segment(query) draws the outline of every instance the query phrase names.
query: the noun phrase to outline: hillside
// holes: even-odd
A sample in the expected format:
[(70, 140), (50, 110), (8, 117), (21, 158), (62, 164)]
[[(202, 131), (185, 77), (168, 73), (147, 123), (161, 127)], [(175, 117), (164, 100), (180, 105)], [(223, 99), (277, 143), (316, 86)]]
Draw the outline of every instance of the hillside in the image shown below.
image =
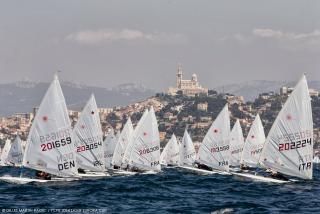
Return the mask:
[[(81, 109), (91, 94), (94, 93), (99, 107), (105, 107), (124, 106), (144, 99), (153, 95), (154, 91), (147, 89), (141, 85), (131, 84), (123, 84), (113, 88), (109, 89), (98, 87), (89, 86), (67, 82), (61, 82), (61, 86), (63, 91), (69, 108), (75, 110)], [(0, 116), (7, 116), (19, 112), (32, 112), (33, 107), (38, 106), (48, 87), (49, 83), (24, 81), (7, 84), (0, 84)]]

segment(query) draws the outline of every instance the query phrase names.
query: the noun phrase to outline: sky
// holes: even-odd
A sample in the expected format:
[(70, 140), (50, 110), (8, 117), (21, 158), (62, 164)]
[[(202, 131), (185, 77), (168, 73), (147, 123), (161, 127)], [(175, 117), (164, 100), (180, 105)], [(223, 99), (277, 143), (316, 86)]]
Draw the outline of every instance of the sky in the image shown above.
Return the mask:
[(177, 64), (182, 63), (184, 79), (190, 79), (193, 73), (197, 74), (201, 85), (212, 88), (223, 85), (254, 80), (284, 80), (293, 81), (299, 79), (302, 73), (306, 73), (309, 80), (320, 80), (320, 1), (314, 0), (303, 1), (293, 0), (270, 0), (266, 1), (256, 0), (135, 0), (53, 0), (49, 1), (37, 0), (20, 1), (16, 0), (2, 0), (0, 8), (0, 84), (26, 79), (50, 82), (55, 71), (61, 70), (60, 79), (89, 85), (109, 88), (124, 83), (140, 83), (151, 89), (162, 90), (174, 85)]

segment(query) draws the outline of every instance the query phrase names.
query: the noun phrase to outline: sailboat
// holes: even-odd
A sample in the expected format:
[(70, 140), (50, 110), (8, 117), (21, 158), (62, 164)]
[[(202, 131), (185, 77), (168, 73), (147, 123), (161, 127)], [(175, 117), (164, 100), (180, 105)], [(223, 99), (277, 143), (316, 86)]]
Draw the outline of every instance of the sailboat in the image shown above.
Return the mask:
[[(313, 173), (313, 126), (311, 102), (306, 78), (304, 74), (297, 84), (278, 115), (268, 135), (260, 157), (259, 162), (262, 167), (274, 172), (281, 173), (285, 175), (302, 179), (308, 180), (312, 179)], [(294, 181), (294, 179), (284, 180), (279, 180), (276, 176), (275, 178), (258, 175), (245, 174), (240, 176), (245, 176), (249, 178), (262, 181), (282, 183)]]
[(11, 140), (7, 139), (5, 144), (2, 150), (1, 156), (0, 159), (0, 165), (3, 166), (7, 166), (9, 165), (8, 160), (7, 161), (8, 156), (11, 146)]
[(230, 135), (230, 160), (229, 162), (230, 166), (235, 167), (239, 167), (242, 153), (244, 145), (244, 139), (242, 129), (239, 120), (237, 120), (232, 129)]
[(190, 170), (194, 169), (193, 165), (194, 165), (196, 158), (196, 152), (191, 138), (186, 128), (181, 142), (181, 143), (179, 147), (179, 168), (186, 170)]
[(164, 148), (160, 156), (160, 162), (161, 164), (169, 167), (176, 166), (179, 164), (179, 145), (177, 141), (176, 137), (173, 133), (171, 137), (171, 138)]
[(316, 155), (315, 157), (314, 155), (313, 162), (313, 163), (318, 164), (320, 163), (320, 159), (318, 155)]
[(112, 158), (111, 163), (114, 169), (120, 169), (121, 167), (125, 152), (133, 136), (133, 126), (130, 117), (129, 117), (120, 134), (115, 147), (114, 154)]
[(258, 166), (260, 156), (266, 139), (265, 136), (264, 130), (259, 114), (257, 114), (254, 120), (250, 129), (244, 145), (241, 158), (240, 163), (243, 166), (255, 168)]
[(11, 145), (11, 147), (8, 154), (6, 161), (12, 165), (16, 166), (20, 166), (22, 165), (23, 155), (23, 151), (21, 143), (23, 143), (22, 142), (19, 136), (17, 135), (14, 141)]
[(138, 131), (144, 122), (148, 115), (149, 111), (150, 110), (146, 109), (143, 114), (135, 128), (133, 132), (131, 137), (128, 142), (122, 159), (121, 168), (123, 170), (120, 170), (114, 173), (133, 175), (131, 174), (136, 174), (136, 172), (134, 172), (128, 171), (130, 159), (131, 155), (133, 151), (133, 146), (136, 139), (138, 135), (137, 134)]
[(230, 133), (230, 120), (229, 116), (228, 105), (226, 104), (215, 120), (212, 124), (204, 138), (199, 148), (198, 155), (195, 166), (198, 172), (208, 174), (225, 174), (230, 175), (229, 170), (230, 148), (230, 139), (229, 141)]
[(43, 183), (47, 182), (68, 181), (74, 180), (78, 178), (77, 167), (70, 120), (68, 114), (67, 107), (65, 101), (57, 75), (55, 75), (54, 79), (50, 85), (41, 103), (31, 127), (28, 137), (22, 164), (24, 167), (45, 172), (57, 177), (52, 177), (51, 180), (44, 180), (35, 178), (17, 177), (6, 176), (0, 177), (0, 180), (13, 183), (23, 184), (33, 182), (38, 182)]
[(160, 141), (157, 121), (153, 107), (151, 107), (150, 110), (140, 125), (137, 126), (135, 133), (134, 140), (132, 144), (132, 149), (129, 161), (129, 165), (128, 167), (130, 171), (140, 172), (147, 173), (156, 173), (161, 171), (160, 158)]
[(115, 154), (115, 148), (117, 144), (117, 140), (113, 130), (113, 128), (108, 134), (105, 139), (103, 143), (104, 145), (104, 151), (105, 169), (107, 170), (113, 168), (112, 161), (113, 158)]
[(94, 95), (91, 95), (90, 99), (89, 99), (81, 113), (79, 118), (73, 130), (74, 140), (76, 152), (76, 159), (80, 174), (84, 178), (91, 178), (104, 177), (108, 175), (103, 172), (105, 171), (104, 148), (102, 141), (102, 131), (101, 127), (99, 114), (97, 106)]

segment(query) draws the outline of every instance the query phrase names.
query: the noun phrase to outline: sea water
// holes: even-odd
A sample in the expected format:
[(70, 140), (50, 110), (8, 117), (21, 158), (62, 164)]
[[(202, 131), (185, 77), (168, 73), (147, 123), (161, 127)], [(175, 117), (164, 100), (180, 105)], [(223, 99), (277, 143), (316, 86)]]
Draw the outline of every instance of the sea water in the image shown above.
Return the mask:
[[(320, 165), (314, 167), (314, 180), (284, 184), (280, 184), (246, 181), (232, 176), (214, 175), (198, 175), (181, 171), (177, 169), (164, 169), (161, 173), (153, 175), (115, 176), (102, 179), (51, 184), (35, 184), (17, 185), (0, 182), (0, 212), (21, 213), (284, 213), (320, 213)], [(9, 174), (14, 175), (19, 175), (21, 170), (2, 166), (0, 170), (1, 175)], [(23, 170), (23, 174), (31, 174), (27, 170)]]

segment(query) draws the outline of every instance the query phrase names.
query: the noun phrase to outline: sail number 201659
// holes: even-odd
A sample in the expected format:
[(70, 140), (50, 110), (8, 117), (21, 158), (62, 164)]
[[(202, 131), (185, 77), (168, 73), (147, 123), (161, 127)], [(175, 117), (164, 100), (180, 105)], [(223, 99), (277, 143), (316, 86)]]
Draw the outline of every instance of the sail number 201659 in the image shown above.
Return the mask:
[(71, 137), (66, 137), (66, 138), (50, 142), (41, 144), (40, 146), (41, 146), (42, 151), (46, 151), (57, 148), (68, 145), (69, 144), (71, 144), (72, 140), (71, 142)]

